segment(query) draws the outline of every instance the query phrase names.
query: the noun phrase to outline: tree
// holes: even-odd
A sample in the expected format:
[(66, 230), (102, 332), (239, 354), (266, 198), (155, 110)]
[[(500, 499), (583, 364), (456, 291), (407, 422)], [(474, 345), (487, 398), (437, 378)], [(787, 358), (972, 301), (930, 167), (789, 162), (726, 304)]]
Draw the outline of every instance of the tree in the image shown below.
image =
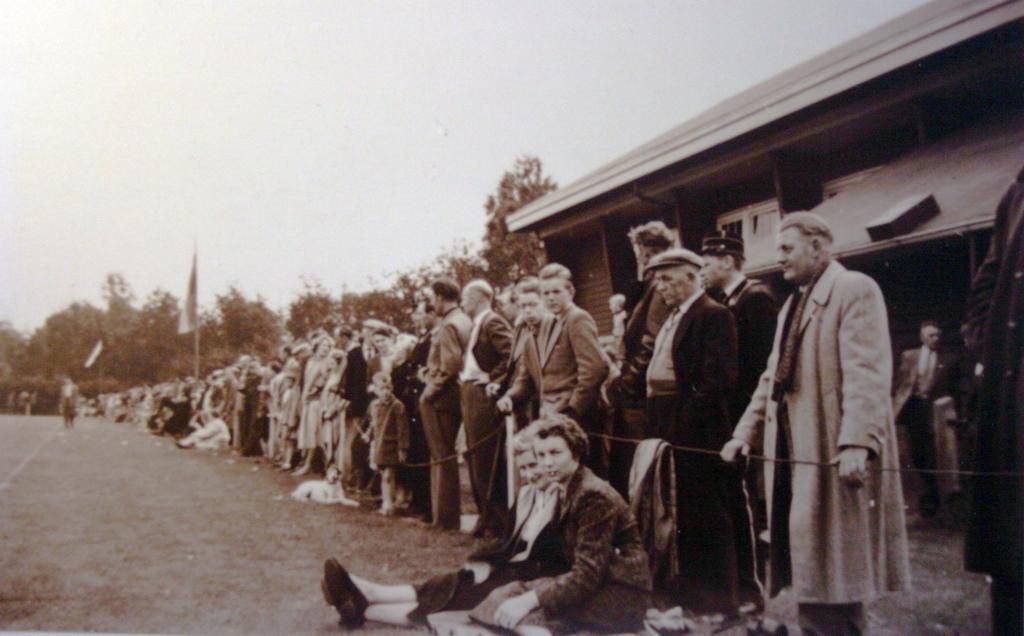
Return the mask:
[(290, 303), (285, 327), (295, 338), (302, 338), (317, 328), (326, 326), (329, 328), (334, 326), (338, 310), (338, 304), (324, 287), (316, 279), (304, 279), (304, 291), (294, 300)]
[(21, 333), (8, 321), (0, 321), (0, 378), (5, 378), (11, 376), (23, 357), (27, 341), (26, 337)]
[(536, 272), (547, 262), (541, 241), (535, 234), (510, 234), (506, 222), (507, 216), (533, 201), (557, 189), (557, 185), (551, 178), (544, 175), (541, 160), (530, 155), (517, 158), (511, 171), (506, 171), (502, 177), (495, 192), (488, 196), (484, 205), (487, 219), (483, 248), (480, 255), (487, 264), (488, 276), (491, 283), (499, 287), (508, 285), (523, 275)]
[(105, 315), (103, 311), (87, 303), (74, 303), (68, 307), (48, 317), (44, 325), (35, 331), (28, 342), (22, 364), (18, 369), (18, 375), (34, 375), (49, 377), (66, 374), (78, 379), (83, 373), (83, 364), (96, 342), (102, 338)]
[(138, 346), (134, 338), (137, 312), (133, 305), (135, 298), (134, 292), (124, 276), (118, 273), (108, 273), (102, 286), (102, 294), (107, 303), (107, 308), (103, 318), (102, 337), (104, 341), (104, 353), (97, 362), (94, 372), (111, 376), (127, 382), (135, 378), (133, 370), (133, 354)]
[(279, 316), (267, 307), (263, 299), (259, 296), (254, 300), (247, 299), (242, 292), (232, 285), (226, 294), (216, 296), (216, 303), (219, 328), (220, 346), (232, 354), (237, 355), (245, 353), (268, 357), (275, 354), (281, 331)]
[[(133, 383), (141, 382), (152, 383), (176, 377), (182, 369), (175, 367), (175, 361), (183, 353), (190, 357), (191, 351), (177, 335), (178, 310), (178, 299), (170, 293), (157, 288), (148, 296), (144, 305), (137, 313), (131, 332), (128, 370), (130, 374), (129, 380)], [(191, 364), (187, 364), (185, 370), (191, 370)]]

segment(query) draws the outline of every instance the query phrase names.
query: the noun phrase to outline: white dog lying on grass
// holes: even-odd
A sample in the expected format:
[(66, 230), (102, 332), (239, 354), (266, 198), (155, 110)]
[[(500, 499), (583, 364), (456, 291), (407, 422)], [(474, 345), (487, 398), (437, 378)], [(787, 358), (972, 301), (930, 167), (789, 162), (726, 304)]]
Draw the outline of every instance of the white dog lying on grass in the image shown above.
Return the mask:
[(334, 504), (338, 503), (352, 507), (359, 507), (359, 502), (346, 497), (336, 467), (331, 466), (328, 470), (325, 480), (312, 480), (301, 483), (291, 494), (291, 498), (300, 501), (311, 501), (326, 504)]

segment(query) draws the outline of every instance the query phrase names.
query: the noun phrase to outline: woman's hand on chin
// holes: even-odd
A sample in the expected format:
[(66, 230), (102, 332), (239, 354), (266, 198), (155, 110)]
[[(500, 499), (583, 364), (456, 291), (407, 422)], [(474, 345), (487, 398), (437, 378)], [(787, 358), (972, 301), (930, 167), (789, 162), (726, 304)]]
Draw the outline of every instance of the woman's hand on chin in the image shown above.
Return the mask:
[(539, 601), (535, 592), (532, 591), (510, 598), (501, 603), (501, 604), (495, 612), (495, 621), (498, 625), (508, 629), (513, 629), (521, 622), (524, 617), (539, 606)]

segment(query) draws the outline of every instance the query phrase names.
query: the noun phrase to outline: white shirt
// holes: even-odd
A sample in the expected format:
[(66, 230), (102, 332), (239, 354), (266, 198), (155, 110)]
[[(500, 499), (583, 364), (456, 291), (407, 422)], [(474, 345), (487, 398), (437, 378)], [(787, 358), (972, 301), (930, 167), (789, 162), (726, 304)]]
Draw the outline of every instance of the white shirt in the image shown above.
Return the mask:
[(681, 318), (705, 291), (700, 289), (676, 308), (665, 321), (656, 337), (652, 358), (647, 370), (648, 396), (653, 395), (657, 392), (652, 390), (652, 379), (654, 384), (675, 382), (674, 366), (671, 353), (671, 347)]
[(477, 343), (484, 319), (491, 313), (492, 309), (485, 309), (476, 316), (473, 321), (473, 325), (467, 347), (463, 368), (459, 376), (460, 382), (471, 382), (477, 384), (486, 384), (490, 382), (489, 376), (480, 367), (473, 354), (473, 349)]
[(937, 360), (937, 353), (924, 344), (921, 349), (919, 356), (917, 372), (917, 380), (915, 384), (915, 391), (918, 396), (925, 396), (930, 391)]
[(553, 519), (561, 491), (556, 487), (550, 487), (543, 492), (536, 494), (533, 505), (520, 531), (519, 539), (523, 541), (526, 545), (524, 549), (512, 557), (510, 561), (516, 562), (525, 560), (529, 557), (533, 544), (545, 526)]

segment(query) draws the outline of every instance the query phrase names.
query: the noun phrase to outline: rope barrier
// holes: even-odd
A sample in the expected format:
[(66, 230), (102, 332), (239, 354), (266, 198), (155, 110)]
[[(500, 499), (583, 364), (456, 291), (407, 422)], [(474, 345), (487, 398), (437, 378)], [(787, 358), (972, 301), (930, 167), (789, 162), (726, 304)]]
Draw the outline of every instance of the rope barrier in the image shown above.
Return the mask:
[(500, 425), (483, 437), (477, 440), (472, 444), (467, 446), (465, 450), (456, 452), (452, 454), (425, 462), (409, 463), (401, 464), (405, 468), (425, 468), (445, 463), (457, 459), (460, 455), (467, 456), (486, 442), (495, 437), (502, 431)]
[[(1003, 477), (1024, 478), (1024, 472), (1004, 471), (981, 471), (949, 469), (890, 468), (885, 467), (872, 466), (867, 469), (873, 472), (889, 472), (943, 475), (956, 475), (982, 477)], [(796, 459), (779, 459), (751, 453), (744, 456), (751, 460), (773, 463), (804, 465), (834, 468), (838, 466), (838, 460), (831, 462), (824, 462)], [(720, 457), (720, 451), (678, 445), (669, 443), (670, 447), (674, 450), (686, 453), (706, 455)], [(590, 432), (588, 436), (598, 437), (611, 441), (635, 444), (637, 445), (644, 440), (620, 437), (602, 433)]]

